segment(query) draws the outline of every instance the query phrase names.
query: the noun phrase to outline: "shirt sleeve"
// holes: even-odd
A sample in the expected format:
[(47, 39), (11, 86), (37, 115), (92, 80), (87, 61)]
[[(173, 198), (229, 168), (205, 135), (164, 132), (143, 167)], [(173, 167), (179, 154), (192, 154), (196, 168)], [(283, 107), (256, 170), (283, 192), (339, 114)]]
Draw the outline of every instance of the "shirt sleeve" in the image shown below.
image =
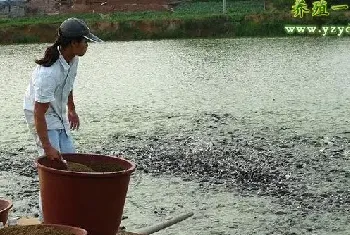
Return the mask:
[(72, 78), (71, 84), (70, 91), (72, 91), (74, 87), (74, 82), (76, 78), (77, 74), (77, 69), (79, 61), (79, 59), (76, 55), (75, 59), (74, 68), (73, 67), (74, 71)]
[(72, 80), (70, 86), (70, 91), (72, 91), (74, 87), (74, 83), (77, 73), (78, 72), (75, 72), (72, 77)]
[(34, 83), (35, 101), (41, 103), (47, 103), (51, 102), (55, 100), (55, 96), (54, 96), (57, 85), (56, 81), (52, 73), (46, 72), (40, 72), (38, 73)]

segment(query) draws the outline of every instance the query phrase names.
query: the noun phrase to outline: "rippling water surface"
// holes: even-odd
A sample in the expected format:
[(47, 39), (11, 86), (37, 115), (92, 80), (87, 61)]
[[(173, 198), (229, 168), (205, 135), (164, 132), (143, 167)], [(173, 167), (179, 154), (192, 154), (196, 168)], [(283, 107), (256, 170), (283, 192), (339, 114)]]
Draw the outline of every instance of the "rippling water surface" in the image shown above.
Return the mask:
[[(350, 68), (349, 59), (349, 40), (345, 38), (340, 39), (316, 38), (285, 38), (208, 40), (144, 41), (138, 42), (118, 42), (99, 44), (90, 44), (88, 52), (81, 60), (75, 89), (76, 105), (82, 119), (81, 136), (105, 135), (109, 132), (124, 128), (131, 131), (135, 128), (149, 128), (168, 115), (191, 115), (202, 112), (225, 112), (234, 114), (238, 118), (243, 117), (246, 123), (251, 127), (263, 125), (282, 126), (301, 132), (339, 132), (346, 131), (348, 127), (350, 89), (348, 72)], [(1, 130), (7, 130), (0, 135), (1, 143), (16, 143), (23, 141), (24, 133), (21, 108), (23, 93), (26, 87), (34, 65), (33, 60), (41, 56), (46, 45), (35, 45), (2, 46), (0, 51), (1, 65)], [(168, 124), (173, 124), (171, 119)]]

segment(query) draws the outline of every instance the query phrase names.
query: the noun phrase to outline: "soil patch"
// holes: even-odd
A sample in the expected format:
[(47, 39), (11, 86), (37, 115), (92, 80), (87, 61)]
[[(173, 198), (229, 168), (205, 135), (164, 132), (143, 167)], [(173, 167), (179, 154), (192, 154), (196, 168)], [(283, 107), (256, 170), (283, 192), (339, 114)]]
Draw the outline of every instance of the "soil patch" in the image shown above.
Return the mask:
[(87, 166), (83, 164), (73, 162), (69, 162), (67, 161), (68, 170), (70, 171), (79, 172), (94, 172), (94, 170)]
[(69, 161), (67, 161), (67, 165), (65, 165), (62, 161), (56, 160), (51, 160), (47, 158), (43, 158), (40, 163), (45, 166), (59, 170), (66, 170), (76, 172), (117, 172), (125, 170), (125, 169), (118, 164), (114, 163), (96, 162), (81, 163)]
[(87, 165), (96, 172), (117, 172), (125, 170), (125, 169), (120, 166), (121, 165), (110, 163), (106, 164), (96, 163), (92, 163)]
[(55, 235), (73, 235), (75, 234), (64, 230), (52, 227), (48, 227), (39, 225), (30, 225), (28, 226), (12, 226), (1, 229), (0, 230), (0, 235), (48, 235), (46, 234)]
[(95, 163), (83, 164), (75, 162), (68, 162), (67, 160), (68, 169), (69, 171), (80, 172), (118, 172), (124, 170), (121, 166), (117, 164), (113, 164), (109, 163), (108, 164), (104, 163)]

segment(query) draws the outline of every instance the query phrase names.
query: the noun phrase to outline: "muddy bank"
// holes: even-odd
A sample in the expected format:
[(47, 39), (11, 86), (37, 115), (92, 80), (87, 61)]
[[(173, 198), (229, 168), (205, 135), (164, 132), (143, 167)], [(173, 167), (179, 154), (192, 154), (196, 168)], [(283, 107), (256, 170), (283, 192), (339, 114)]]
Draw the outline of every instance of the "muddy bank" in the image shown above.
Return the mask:
[[(87, 20), (93, 32), (97, 34), (104, 40), (131, 40), (154, 39), (198, 38), (211, 38), (248, 36), (287, 36), (284, 26), (290, 24), (330, 24), (334, 23), (348, 25), (343, 15), (339, 15), (326, 18), (295, 18), (291, 16), (290, 12), (283, 13), (270, 13), (246, 15), (242, 14), (234, 15), (190, 16), (172, 15), (155, 18), (136, 20), (128, 19), (118, 20), (114, 19), (109, 15), (102, 15), (104, 19)], [(43, 23), (21, 24), (10, 26), (5, 26), (0, 28), (0, 44), (21, 43), (54, 42), (56, 31), (60, 23), (56, 20), (57, 23), (46, 23), (43, 19)]]
[[(90, 24), (92, 30), (104, 40), (131, 40), (150, 39), (173, 38), (213, 37), (233, 36), (237, 34), (240, 27), (245, 26), (231, 20), (231, 18), (221, 17), (212, 17), (212, 18), (193, 20), (173, 19), (175, 20), (146, 20), (113, 22), (105, 21), (94, 22)], [(16, 26), (9, 27), (0, 29), (0, 43), (4, 44), (11, 43), (23, 43), (46, 42), (52, 42), (54, 41), (59, 23), (54, 24), (39, 24)], [(283, 32), (282, 27), (279, 31)]]

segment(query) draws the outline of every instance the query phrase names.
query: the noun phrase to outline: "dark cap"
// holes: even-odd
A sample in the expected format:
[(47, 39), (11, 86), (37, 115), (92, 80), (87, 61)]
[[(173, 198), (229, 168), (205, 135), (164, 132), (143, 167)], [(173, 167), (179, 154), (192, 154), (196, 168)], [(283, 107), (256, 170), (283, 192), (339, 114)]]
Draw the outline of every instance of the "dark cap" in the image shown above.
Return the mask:
[(59, 35), (65, 37), (69, 38), (84, 37), (89, 40), (95, 42), (103, 42), (101, 39), (91, 33), (89, 28), (85, 22), (83, 20), (75, 18), (69, 18), (62, 23), (59, 28)]

